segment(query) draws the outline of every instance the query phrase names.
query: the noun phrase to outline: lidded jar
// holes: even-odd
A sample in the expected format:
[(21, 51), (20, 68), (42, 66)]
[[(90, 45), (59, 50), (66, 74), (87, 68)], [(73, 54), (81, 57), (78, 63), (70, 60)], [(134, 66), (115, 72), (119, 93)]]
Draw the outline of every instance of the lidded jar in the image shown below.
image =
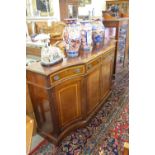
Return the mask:
[(105, 28), (103, 24), (101, 19), (97, 18), (95, 19), (93, 19), (92, 22), (92, 35), (93, 41), (95, 45), (99, 45), (103, 43), (104, 38), (105, 34)]
[(91, 25), (90, 21), (87, 20), (83, 21), (85, 20), (81, 21), (80, 20), (81, 26), (81, 48), (84, 50), (90, 50), (92, 46), (92, 23)]
[(71, 19), (65, 19), (67, 25), (64, 30), (63, 38), (65, 43), (66, 52), (68, 57), (77, 57), (79, 54), (79, 50), (81, 42), (80, 27), (80, 23), (77, 22), (77, 19), (73, 18), (69, 18)]

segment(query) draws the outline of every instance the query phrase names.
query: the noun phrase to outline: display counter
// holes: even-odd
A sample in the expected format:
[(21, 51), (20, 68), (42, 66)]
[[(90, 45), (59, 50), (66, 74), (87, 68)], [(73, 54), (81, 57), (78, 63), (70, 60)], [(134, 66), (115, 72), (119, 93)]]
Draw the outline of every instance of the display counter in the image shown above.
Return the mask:
[(105, 40), (102, 46), (93, 48), (92, 52), (88, 52), (80, 51), (79, 57), (73, 58), (66, 58), (60, 63), (53, 66), (46, 67), (42, 66), (39, 62), (34, 63), (27, 67), (27, 82), (32, 103), (34, 110), (37, 123), (38, 131), (41, 135), (53, 143), (58, 145), (61, 140), (65, 137), (72, 131), (78, 128), (86, 126), (86, 125), (92, 117), (102, 106), (109, 95), (111, 91), (111, 85), (113, 69), (114, 58), (115, 50), (115, 41)]

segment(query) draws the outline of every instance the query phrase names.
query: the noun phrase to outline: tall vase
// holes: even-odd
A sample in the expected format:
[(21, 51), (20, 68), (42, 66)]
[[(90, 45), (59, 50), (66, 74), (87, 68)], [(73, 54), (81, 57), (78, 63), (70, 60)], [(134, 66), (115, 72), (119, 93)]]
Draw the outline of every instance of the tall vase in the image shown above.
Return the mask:
[(64, 30), (64, 35), (63, 35), (65, 43), (66, 52), (68, 57), (77, 57), (79, 54), (79, 50), (81, 42), (80, 28), (80, 24), (78, 23), (76, 19), (70, 18), (72, 19), (65, 19), (67, 25)]
[(90, 51), (90, 50), (92, 47), (92, 26), (90, 22), (91, 21), (83, 21), (79, 22), (81, 23), (81, 48), (85, 51)]
[(103, 24), (101, 19), (93, 19), (92, 24), (93, 25), (92, 28), (92, 35), (93, 41), (95, 45), (99, 45), (103, 43), (105, 34), (105, 28)]

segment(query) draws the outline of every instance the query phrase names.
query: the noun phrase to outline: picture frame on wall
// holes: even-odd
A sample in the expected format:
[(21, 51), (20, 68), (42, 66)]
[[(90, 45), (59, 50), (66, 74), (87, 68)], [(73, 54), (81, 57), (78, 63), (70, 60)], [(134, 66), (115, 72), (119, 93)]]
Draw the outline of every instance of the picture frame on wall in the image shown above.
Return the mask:
[(53, 0), (30, 0), (32, 1), (28, 0), (27, 1), (27, 6), (28, 4), (27, 9), (28, 7), (27, 11), (31, 13), (28, 13), (29, 16), (53, 16), (54, 14), (53, 4)]
[(38, 10), (42, 12), (50, 12), (49, 0), (36, 0), (37, 7), (37, 11)]
[(84, 7), (86, 5), (91, 4), (91, 0), (79, 0), (79, 5), (80, 7)]

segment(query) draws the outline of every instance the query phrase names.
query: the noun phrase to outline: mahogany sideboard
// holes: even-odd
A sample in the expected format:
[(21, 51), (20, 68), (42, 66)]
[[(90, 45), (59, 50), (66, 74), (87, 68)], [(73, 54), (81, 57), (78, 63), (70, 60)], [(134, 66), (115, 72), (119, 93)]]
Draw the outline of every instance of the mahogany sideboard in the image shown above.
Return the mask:
[(92, 117), (100, 108), (104, 103), (111, 91), (112, 77), (114, 58), (115, 46), (115, 42), (105, 40), (104, 44), (102, 46), (94, 48), (91, 52), (86, 52), (80, 51), (80, 56), (76, 58), (64, 58), (63, 62), (60, 63), (53, 66), (46, 67), (42, 66), (39, 62), (34, 63), (27, 67), (27, 81), (36, 119), (38, 132), (44, 137), (53, 143), (58, 145), (60, 141), (72, 131), (80, 127), (84, 127), (88, 123)]
[[(117, 18), (113, 19), (103, 19), (103, 23), (107, 30), (105, 31), (108, 31), (108, 34), (111, 30), (111, 34), (114, 34), (115, 40), (117, 41), (116, 44), (115, 55), (114, 66), (113, 73), (114, 75), (122, 68), (127, 64), (128, 64), (129, 54), (129, 18)], [(109, 34), (106, 36), (110, 37), (110, 35)]]

